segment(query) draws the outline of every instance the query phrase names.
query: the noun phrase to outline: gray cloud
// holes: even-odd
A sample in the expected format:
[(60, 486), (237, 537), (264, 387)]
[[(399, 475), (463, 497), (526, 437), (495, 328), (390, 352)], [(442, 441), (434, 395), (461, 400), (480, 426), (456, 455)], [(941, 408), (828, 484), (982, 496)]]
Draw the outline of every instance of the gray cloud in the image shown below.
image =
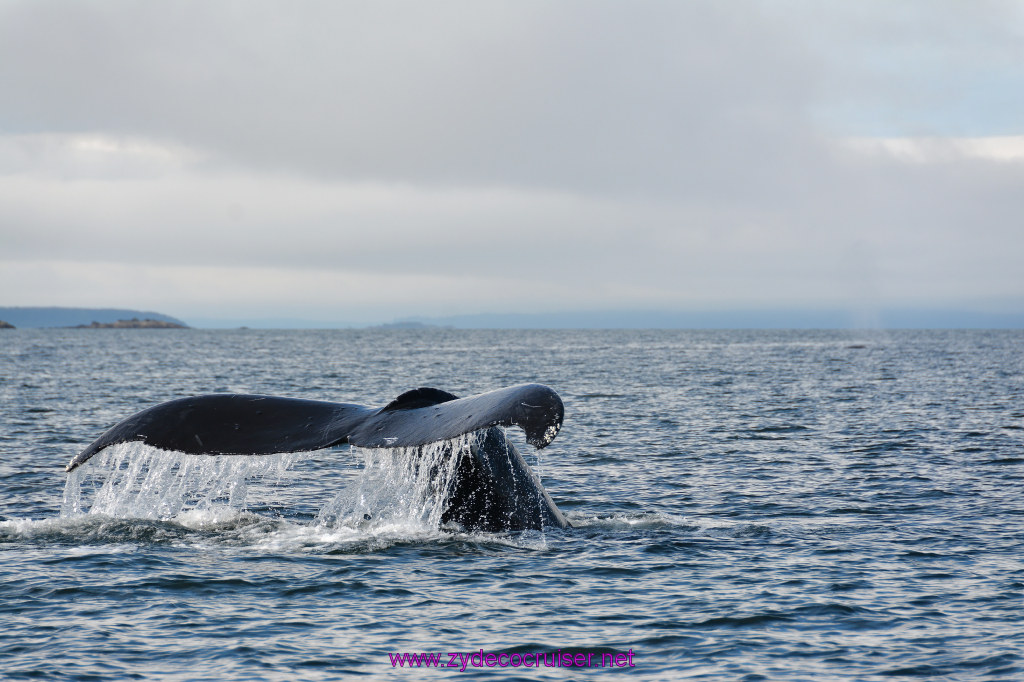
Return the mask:
[[(1005, 67), (1018, 55), (1021, 24), (1018, 5), (999, 3), (105, 3), (17, 2), (0, 5), (0, 282), (8, 291), (19, 281), (49, 297), (47, 302), (68, 301), (66, 277), (106, 268), (119, 278), (95, 278), (96, 296), (117, 297), (118, 281), (152, 275), (152, 289), (186, 314), (200, 303), (194, 283), (223, 271), (225, 300), (238, 307), (246, 287), (270, 296), (263, 284), (273, 280), (274, 306), (309, 300), (312, 283), (348, 288), (365, 281), (365, 305), (410, 312), (444, 299), (444, 313), (494, 308), (963, 302), (1024, 299), (1014, 255), (1023, 249), (1024, 162), (1011, 154), (1004, 161), (961, 152), (910, 159), (845, 143), (881, 122), (912, 135), (944, 118), (1011, 135), (987, 109), (1018, 75)], [(943, 91), (944, 78), (975, 90)]]
[(482, 184), (697, 193), (714, 181), (763, 168), (746, 164), (751, 148), (777, 156), (803, 141), (797, 133), (813, 65), (768, 18), (710, 3), (401, 3), (263, 4), (15, 4), (2, 19), (0, 83), (12, 96), (0, 117), (6, 129), (28, 132), (112, 131), (196, 145), (242, 164), (344, 178), (452, 184)]

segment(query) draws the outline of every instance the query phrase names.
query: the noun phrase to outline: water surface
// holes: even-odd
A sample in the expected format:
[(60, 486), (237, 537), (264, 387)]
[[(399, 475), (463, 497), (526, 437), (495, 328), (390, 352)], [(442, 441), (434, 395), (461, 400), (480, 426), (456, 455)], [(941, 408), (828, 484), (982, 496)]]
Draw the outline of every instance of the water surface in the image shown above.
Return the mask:
[[(386, 680), (439, 675), (531, 680), (615, 674), (551, 668), (393, 670), (389, 652), (634, 652), (627, 673), (638, 679), (778, 680), (1021, 679), (1024, 675), (1024, 345), (1023, 332), (529, 331), (393, 330), (339, 331), (17, 330), (0, 335), (0, 670), (7, 679), (64, 678), (92, 679), (327, 680), (353, 673)], [(212, 458), (184, 477), (188, 489), (156, 496), (100, 495), (105, 474), (99, 461), (85, 465), (65, 501), (66, 462), (113, 423), (140, 409), (176, 397), (216, 391), (253, 392), (381, 405), (411, 387), (433, 386), (464, 395), (534, 380), (555, 387), (566, 404), (565, 427), (538, 459), (516, 431), (509, 431), (575, 529), (513, 534), (473, 534), (437, 528), (416, 513), (363, 520), (340, 495), (365, 477), (363, 454), (346, 447), (285, 458)], [(120, 455), (180, 470), (184, 456), (125, 445)]]

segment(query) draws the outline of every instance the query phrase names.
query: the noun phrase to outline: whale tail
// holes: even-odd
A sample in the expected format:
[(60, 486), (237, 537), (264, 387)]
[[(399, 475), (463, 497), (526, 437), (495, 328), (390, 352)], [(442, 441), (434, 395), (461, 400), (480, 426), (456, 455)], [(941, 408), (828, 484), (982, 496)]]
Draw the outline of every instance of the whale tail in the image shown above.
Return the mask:
[(114, 425), (70, 461), (65, 470), (71, 472), (106, 447), (119, 443), (138, 441), (156, 448), (192, 454), (219, 455), (259, 455), (316, 450), (347, 443), (364, 448), (412, 447), (455, 439), (464, 434), (481, 431), (485, 434), (471, 456), (460, 459), (444, 520), (487, 530), (511, 530), (549, 526), (568, 527), (568, 522), (541, 486), (530, 468), (497, 426), (517, 426), (525, 432), (527, 442), (540, 449), (551, 443), (560, 429), (564, 416), (563, 402), (552, 388), (538, 384), (523, 384), (463, 398), (435, 388), (418, 388), (402, 394), (385, 406), (377, 408), (351, 404), (247, 394), (214, 394), (177, 399), (148, 408)]

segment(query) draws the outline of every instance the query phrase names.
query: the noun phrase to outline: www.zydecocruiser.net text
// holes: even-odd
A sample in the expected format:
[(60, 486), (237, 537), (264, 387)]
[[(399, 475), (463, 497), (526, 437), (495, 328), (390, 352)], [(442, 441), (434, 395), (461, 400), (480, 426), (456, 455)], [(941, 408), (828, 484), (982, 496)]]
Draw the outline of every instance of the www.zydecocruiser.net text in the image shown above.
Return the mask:
[(464, 673), (468, 668), (495, 667), (569, 667), (612, 668), (635, 667), (633, 651), (609, 653), (572, 653), (559, 650), (552, 652), (490, 652), (486, 653), (481, 649), (475, 652), (418, 653), (388, 653), (392, 667), (416, 667), (455, 668)]

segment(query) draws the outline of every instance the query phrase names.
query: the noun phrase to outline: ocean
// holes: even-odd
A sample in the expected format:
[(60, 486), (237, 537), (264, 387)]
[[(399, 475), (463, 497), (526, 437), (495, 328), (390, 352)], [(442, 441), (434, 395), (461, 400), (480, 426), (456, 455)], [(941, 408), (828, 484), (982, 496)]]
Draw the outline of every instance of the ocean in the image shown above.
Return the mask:
[[(150, 680), (516, 679), (761, 680), (1024, 679), (1024, 343), (1023, 331), (506, 331), (430, 329), (300, 331), (51, 329), (0, 331), (0, 675), (3, 679)], [(379, 405), (412, 388), (429, 385), (465, 396), (525, 382), (549, 384), (565, 401), (565, 424), (553, 444), (537, 453), (515, 428), (507, 431), (574, 528), (491, 534), (440, 527), (402, 488), (396, 462), (348, 446), (308, 453), (262, 457), (205, 457), (162, 452), (137, 444), (112, 447), (68, 477), (64, 464), (110, 426), (140, 409), (174, 398), (212, 392), (246, 392)], [(145, 485), (131, 483), (130, 468), (162, 472)], [(356, 507), (388, 510), (377, 516), (351, 513)]]

